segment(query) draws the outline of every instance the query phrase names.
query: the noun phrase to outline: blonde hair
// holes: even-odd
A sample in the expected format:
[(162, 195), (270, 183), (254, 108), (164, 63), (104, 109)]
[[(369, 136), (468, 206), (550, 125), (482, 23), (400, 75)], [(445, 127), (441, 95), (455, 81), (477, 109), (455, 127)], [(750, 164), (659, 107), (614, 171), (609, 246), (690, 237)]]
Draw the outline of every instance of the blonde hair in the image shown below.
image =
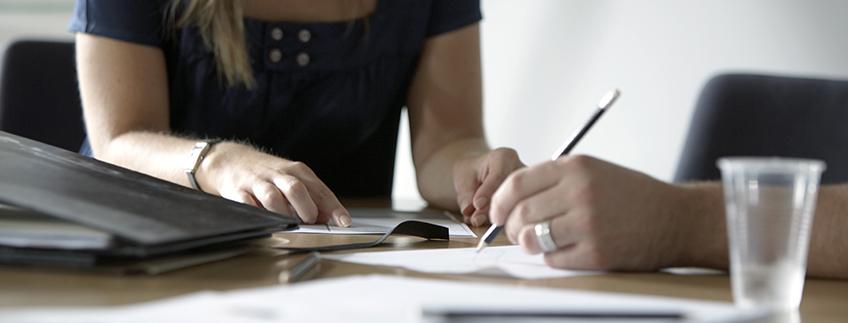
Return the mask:
[[(248, 88), (252, 88), (255, 82), (246, 47), (245, 34), (243, 19), (243, 4), (241, 0), (173, 0), (169, 9), (168, 19), (170, 26), (183, 27), (192, 26), (197, 27), (206, 47), (213, 52), (219, 77), (223, 77), (229, 86), (235, 86), (241, 84)], [(177, 9), (183, 10), (178, 18)]]

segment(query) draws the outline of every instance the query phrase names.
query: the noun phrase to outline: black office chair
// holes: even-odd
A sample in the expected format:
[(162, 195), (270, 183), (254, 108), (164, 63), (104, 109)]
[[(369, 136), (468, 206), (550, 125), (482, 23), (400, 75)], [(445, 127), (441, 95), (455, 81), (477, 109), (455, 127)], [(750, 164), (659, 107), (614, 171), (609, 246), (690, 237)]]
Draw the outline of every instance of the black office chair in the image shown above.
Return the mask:
[(828, 164), (822, 178), (822, 183), (848, 182), (848, 81), (758, 75), (728, 74), (712, 78), (705, 86), (699, 98), (675, 178), (676, 182), (711, 180), (720, 180), (720, 173), (715, 163), (720, 156), (780, 156), (821, 159)]
[(78, 151), (84, 138), (84, 131), (74, 58), (74, 46), (72, 42), (24, 40), (18, 40), (9, 44), (5, 51), (0, 69), (0, 130), (46, 143), (75, 152)]

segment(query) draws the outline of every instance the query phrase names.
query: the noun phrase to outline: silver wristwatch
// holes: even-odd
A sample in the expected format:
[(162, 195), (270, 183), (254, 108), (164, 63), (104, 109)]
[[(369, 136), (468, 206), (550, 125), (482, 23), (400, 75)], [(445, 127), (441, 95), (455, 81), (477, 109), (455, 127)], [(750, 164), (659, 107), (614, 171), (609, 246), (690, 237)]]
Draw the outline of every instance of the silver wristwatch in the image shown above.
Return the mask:
[(203, 191), (198, 183), (195, 175), (203, 160), (214, 145), (220, 142), (220, 140), (204, 140), (196, 143), (192, 149), (184, 171), (191, 186), (198, 191)]

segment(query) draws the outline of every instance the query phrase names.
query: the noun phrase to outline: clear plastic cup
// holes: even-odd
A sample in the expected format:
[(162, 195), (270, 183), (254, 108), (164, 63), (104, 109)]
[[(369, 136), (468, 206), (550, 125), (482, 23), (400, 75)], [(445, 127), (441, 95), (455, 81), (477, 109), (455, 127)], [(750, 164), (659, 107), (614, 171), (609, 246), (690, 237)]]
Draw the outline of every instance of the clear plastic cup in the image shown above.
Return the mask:
[(745, 308), (767, 308), (775, 310), (793, 310), (800, 306), (805, 276), (808, 248), (820, 176), (825, 168), (824, 162), (815, 160), (782, 158), (758, 158), (734, 157), (719, 159), (718, 165), (722, 173), (725, 200), (732, 290), (735, 305)]

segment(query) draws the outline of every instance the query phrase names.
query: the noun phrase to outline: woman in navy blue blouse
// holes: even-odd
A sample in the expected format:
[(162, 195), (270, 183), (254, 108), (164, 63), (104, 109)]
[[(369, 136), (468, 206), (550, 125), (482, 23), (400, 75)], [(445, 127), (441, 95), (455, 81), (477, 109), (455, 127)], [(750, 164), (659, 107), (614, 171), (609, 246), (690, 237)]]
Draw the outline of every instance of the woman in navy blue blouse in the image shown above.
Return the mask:
[(479, 44), (479, 0), (240, 0), (78, 0), (70, 30), (77, 32), (77, 61), (88, 139), (83, 151), (103, 160), (233, 200), (285, 214), (297, 214), (305, 223), (330, 222), (343, 226), (350, 226), (351, 218), (336, 196), (390, 196), (400, 110), (407, 106), (411, 125), (412, 151), (420, 193), (431, 205), (461, 211), (466, 222), (479, 226), (487, 222), (488, 204), (493, 193), (510, 172), (523, 166), (513, 150), (488, 148), (482, 125), (481, 78)]

